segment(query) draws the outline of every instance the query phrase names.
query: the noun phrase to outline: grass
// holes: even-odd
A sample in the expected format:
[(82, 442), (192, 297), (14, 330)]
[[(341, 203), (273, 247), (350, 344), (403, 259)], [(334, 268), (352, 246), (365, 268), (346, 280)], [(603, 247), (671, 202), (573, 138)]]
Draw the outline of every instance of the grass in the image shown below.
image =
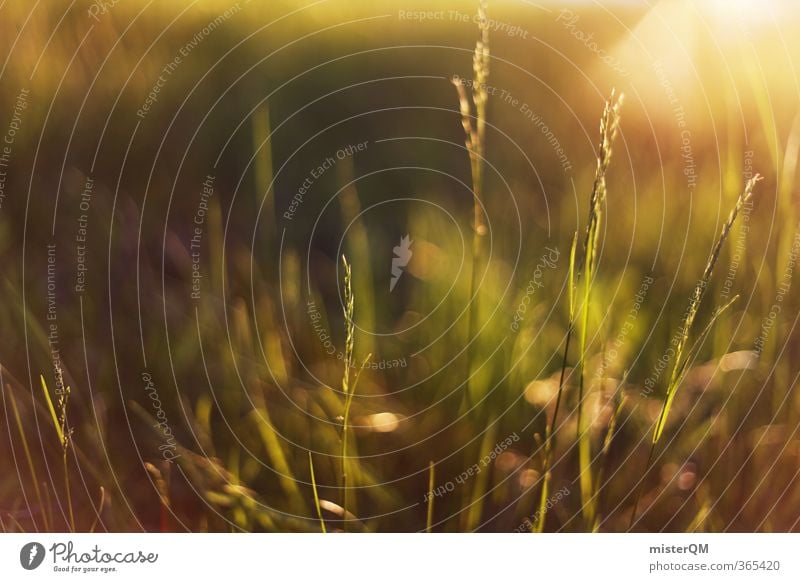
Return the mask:
[[(691, 348), (685, 358), (684, 352), (689, 341), (701, 304), (709, 286), (714, 269), (718, 261), (724, 244), (741, 210), (753, 198), (755, 186), (761, 178), (757, 173), (753, 178), (749, 179), (725, 222), (709, 257), (701, 277), (694, 289), (676, 341), (672, 371), (665, 392), (663, 404), (653, 430), (650, 449), (645, 466), (644, 477), (649, 473), (656, 447), (663, 434), (664, 429), (677, 392), (684, 380), (690, 364), (698, 354), (696, 348)], [(706, 329), (699, 337), (703, 340), (713, 324), (738, 298), (734, 297), (731, 301), (716, 310), (712, 316)], [(640, 489), (636, 496), (631, 515), (631, 527), (635, 524), (640, 495)], [(703, 341), (698, 341), (695, 345), (699, 347)]]
[(357, 367), (354, 354), (355, 346), (354, 295), (352, 289), (352, 269), (343, 254), (342, 261), (344, 272), (344, 303), (343, 308), (346, 332), (345, 348), (343, 365), (344, 369), (341, 386), (344, 399), (342, 418), (341, 451), (340, 455), (343, 529), (347, 530), (349, 490), (353, 485), (352, 480), (349, 476), (349, 467), (351, 462), (349, 454), (349, 447), (351, 436), (351, 414), (352, 404), (358, 382), (362, 372), (371, 358), (371, 353), (365, 357), (360, 367)]
[(471, 410), (473, 401), (471, 390), (473, 371), (473, 354), (477, 340), (474, 334), (480, 308), (478, 278), (483, 265), (483, 240), (488, 231), (483, 206), (483, 189), (485, 166), (486, 114), (489, 94), (487, 87), (490, 70), (489, 24), (487, 9), (488, 0), (479, 0), (477, 18), (480, 36), (473, 51), (473, 76), (469, 93), (462, 78), (456, 77), (451, 80), (457, 91), (462, 126), (465, 136), (465, 146), (469, 156), (473, 199), (472, 248), (470, 276), (467, 340), (466, 377), (464, 384), (467, 408)]
[[(595, 175), (589, 199), (589, 211), (583, 245), (582, 267), (576, 269), (577, 232), (572, 243), (569, 260), (568, 299), (569, 325), (567, 331), (555, 407), (551, 421), (546, 433), (542, 484), (540, 493), (538, 531), (543, 531), (546, 520), (551, 464), (558, 413), (563, 394), (571, 339), (576, 323), (576, 315), (580, 317), (579, 356), (579, 377), (577, 415), (577, 439), (579, 451), (580, 488), (583, 501), (582, 507), (585, 521), (588, 527), (595, 523), (596, 509), (591, 463), (591, 441), (586, 427), (584, 411), (587, 346), (587, 340), (590, 321), (591, 293), (597, 260), (599, 235), (603, 210), (607, 194), (606, 177), (619, 127), (623, 95), (615, 96), (613, 90), (610, 99), (606, 102), (600, 123), (600, 137)], [(582, 287), (580, 308), (576, 306), (576, 272), (582, 272)]]
[(586, 425), (586, 416), (584, 412), (587, 347), (587, 340), (590, 322), (591, 292), (597, 261), (598, 243), (602, 217), (607, 194), (606, 177), (619, 127), (620, 119), (620, 111), (623, 101), (622, 93), (616, 98), (613, 90), (610, 99), (606, 102), (600, 125), (600, 139), (595, 177), (589, 202), (589, 213), (583, 248), (582, 298), (580, 311), (581, 319), (579, 349), (579, 366), (580, 370), (577, 417), (577, 438), (579, 445), (579, 460), (580, 482), (584, 516), (587, 526), (594, 524), (596, 509), (592, 484), (591, 459), (591, 445)]
[(314, 503), (319, 520), (322, 533), (327, 533), (320, 503), (319, 497), (313, 465), (313, 460), (311, 451), (308, 452), (309, 463), (309, 467), (314, 497)]
[[(230, 90), (235, 99), (212, 111), (197, 137), (216, 148), (219, 135), (233, 136), (220, 160), (203, 232), (201, 299), (184, 302), (192, 269), (185, 234), (197, 209), (191, 180), (210, 171), (193, 149), (172, 189), (158, 169), (147, 189), (135, 171), (97, 165), (87, 253), (92, 290), (79, 298), (70, 290), (76, 187), (88, 171), (77, 153), (64, 177), (58, 217), (58, 322), (63, 364), (60, 379), (53, 371), (40, 251), (54, 236), (35, 227), (54, 218), (44, 198), (24, 215), (9, 196), (0, 210), (0, 256), (8, 266), (2, 273), (0, 380), (2, 399), (0, 525), (3, 531), (551, 531), (797, 531), (800, 523), (796, 449), (800, 402), (795, 391), (798, 294), (788, 293), (756, 359), (753, 348), (793, 265), (800, 116), (770, 108), (775, 95), (767, 86), (753, 87), (751, 115), (728, 112), (708, 90), (720, 142), (705, 142), (701, 121), (692, 119), (693, 150), (700, 177), (689, 205), (678, 131), (628, 92), (624, 110), (617, 92), (607, 99), (538, 49), (489, 25), (507, 20), (507, 7), (479, 2), (476, 26), (432, 23), (368, 28), (357, 23), (300, 41), (264, 64), (265, 74), (242, 90), (223, 74), (205, 80)], [(187, 60), (149, 117), (141, 122), (130, 155), (137, 165), (165, 135), (158, 118), (195, 64)], [(282, 213), (309, 173), (340, 147), (368, 139), (369, 147), (318, 177), (290, 221)], [(545, 119), (574, 164), (574, 173), (561, 172), (545, 134), (496, 90), (506, 89)], [(516, 331), (509, 331), (544, 246), (563, 248), (564, 262), (545, 272)], [(139, 380), (144, 355), (180, 456), (168, 461), (154, 409)], [(414, 238), (414, 253), (395, 290), (387, 295), (390, 250), (400, 234)], [(400, 51), (351, 52), (353, 44), (413, 33), (428, 37)], [(290, 80), (307, 41), (312, 54), (350, 55)], [(424, 78), (361, 79), (379, 57), (396, 70), (425, 70)], [(551, 44), (575, 63), (590, 63), (582, 45), (567, 33)], [(76, 118), (54, 107), (47, 124), (54, 137), (69, 135)], [(742, 193), (742, 150), (754, 151), (753, 166), (766, 169), (764, 182), (748, 181)], [(376, 204), (411, 194), (448, 212), (402, 206)], [(642, 276), (655, 281), (633, 317), (628, 317)], [(543, 41), (555, 35), (551, 22), (521, 22)], [(586, 13), (580, 28), (602, 30), (608, 15)], [(221, 29), (203, 45), (209, 53), (231, 46)], [(158, 45), (145, 64), (169, 62), (174, 47)], [(179, 114), (165, 145), (168, 155), (184, 128)], [(419, 48), (446, 27), (441, 44), (462, 50)], [(37, 181), (57, 183), (61, 176), (38, 164)], [(47, 55), (36, 78), (20, 77), (15, 86), (49, 77)], [(317, 104), (308, 98), (327, 84), (337, 90)], [(32, 102), (25, 121), (41, 121), (47, 113)], [(382, 110), (354, 118), (377, 94)], [(662, 375), (654, 374), (667, 347), (675, 351)], [(33, 162), (21, 141), (14, 149), (17, 162)], [(596, 85), (621, 87), (621, 81), (598, 73)], [(75, 70), (63, 83), (88, 86)], [(16, 271), (24, 240), (26, 277)], [(453, 99), (452, 73), (472, 67), (472, 74), (456, 79)], [(103, 73), (97, 82), (118, 87), (120, 80)], [(600, 134), (581, 131), (601, 117)], [(109, 152), (129, 138), (114, 133)], [(532, 78), (513, 68), (516, 62), (528, 65)], [(697, 105), (681, 92), (687, 113)], [(707, 226), (716, 215), (722, 230)]]
[[(57, 434), (62, 453), (62, 465), (66, 498), (66, 503), (69, 516), (69, 527), (71, 532), (76, 532), (68, 463), (68, 453), (73, 429), (69, 428), (67, 422), (67, 407), (71, 390), (67, 385), (58, 396), (58, 414), (52, 402), (49, 390), (44, 377), (40, 375), (40, 384), (50, 416)], [(63, 378), (59, 369), (59, 379), (63, 386)]]
[[(39, 478), (35, 466), (23, 423), (19, 411), (13, 391), (10, 390), (6, 391), (3, 375), (2, 365), (0, 368), (0, 387), (4, 400), (7, 396), (11, 407), (19, 437), (22, 444), (26, 461), (39, 507), (46, 507), (42, 496)], [(49, 532), (52, 527), (50, 519), (48, 519), (48, 513), (43, 513), (44, 529)]]
[(429, 464), (429, 476), (427, 498), (426, 532), (431, 534), (433, 525), (434, 505), (433, 493), (435, 484), (435, 464), (431, 461)]
[(550, 422), (547, 426), (545, 437), (542, 467), (542, 479), (540, 489), (538, 517), (534, 525), (536, 532), (541, 533), (545, 529), (547, 517), (547, 505), (551, 475), (551, 468), (554, 445), (554, 437), (556, 430), (558, 415), (563, 397), (567, 370), (567, 362), (569, 354), (569, 349), (575, 323), (575, 275), (577, 236), (576, 231), (570, 248), (568, 284), (568, 324), (555, 404)]

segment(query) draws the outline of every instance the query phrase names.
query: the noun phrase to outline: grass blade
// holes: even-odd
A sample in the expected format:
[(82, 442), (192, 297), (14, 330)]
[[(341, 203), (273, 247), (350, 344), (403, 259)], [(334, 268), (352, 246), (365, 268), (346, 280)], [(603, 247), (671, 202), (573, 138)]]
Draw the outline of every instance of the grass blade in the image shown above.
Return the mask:
[(49, 392), (46, 382), (42, 374), (40, 375), (40, 383), (51, 418), (58, 435), (60, 442), (64, 443), (64, 433), (62, 429), (51, 398)]
[[(13, 392), (10, 388), (8, 394), (17, 429), (23, 445), (24, 452), (33, 483), (38, 503), (41, 508), (46, 530), (50, 531), (51, 529), (42, 497), (37, 475), (19, 411)], [(0, 366), (0, 388), (4, 394), (6, 393), (2, 370), (2, 366)]]
[(348, 446), (350, 427), (350, 413), (354, 395), (361, 373), (371, 359), (371, 354), (367, 355), (361, 366), (355, 373), (354, 377), (351, 377), (351, 371), (355, 366), (354, 346), (355, 334), (354, 311), (354, 295), (352, 289), (352, 268), (343, 254), (342, 261), (344, 268), (344, 312), (346, 335), (344, 362), (344, 369), (342, 381), (342, 391), (344, 395), (344, 404), (342, 418), (341, 454), (340, 458), (341, 464), (343, 530), (346, 530), (348, 515), (348, 487), (349, 471)]
[[(473, 400), (471, 381), (474, 344), (473, 337), (479, 307), (478, 294), (478, 273), (482, 263), (483, 237), (488, 231), (485, 221), (482, 202), (485, 147), (486, 108), (488, 101), (487, 83), (490, 69), (489, 34), (489, 25), (486, 0), (480, 0), (478, 10), (478, 20), (480, 36), (473, 53), (473, 74), (471, 95), (472, 106), (463, 80), (455, 76), (452, 81), (457, 91), (462, 125), (465, 133), (465, 145), (469, 154), (473, 194), (473, 232), (469, 298), (471, 302), (468, 315), (465, 387), (464, 393), (467, 406), (471, 408)], [(472, 104), (475, 110), (473, 122)]]
[(426, 531), (427, 533), (431, 533), (432, 529), (434, 504), (433, 499), (433, 492), (435, 481), (435, 466), (433, 461), (429, 461), (429, 474), (428, 493), (427, 508)]
[(568, 294), (569, 326), (567, 332), (556, 400), (552, 418), (548, 427), (545, 437), (545, 450), (544, 455), (542, 485), (540, 489), (540, 497), (538, 514), (539, 518), (536, 522), (534, 531), (541, 534), (544, 530), (546, 521), (547, 503), (549, 492), (549, 484), (551, 477), (551, 466), (557, 420), (564, 389), (569, 349), (574, 327), (575, 303), (575, 263), (578, 234), (576, 230), (572, 241), (569, 261)]
[(312, 487), (314, 498), (315, 506), (320, 523), (322, 533), (327, 533), (325, 524), (322, 513), (315, 476), (313, 461), (311, 451), (308, 451), (309, 465)]
[(591, 442), (584, 411), (587, 344), (591, 301), (591, 292), (598, 251), (598, 239), (602, 217), (602, 209), (607, 195), (606, 176), (612, 155), (614, 142), (618, 133), (621, 107), (624, 100), (624, 95), (615, 96), (613, 89), (610, 98), (606, 101), (600, 124), (600, 139), (595, 177), (590, 198), (590, 205), (586, 232), (584, 242), (584, 249), (582, 282), (583, 288), (579, 353), (579, 363), (580, 371), (577, 416), (577, 422), (579, 458), (579, 475), (584, 519), (589, 526), (594, 522), (595, 507), (592, 486), (593, 480), (591, 470)]
[[(634, 526), (644, 480), (649, 473), (653, 460), (655, 449), (663, 433), (673, 401), (685, 375), (685, 369), (691, 358), (687, 356), (685, 360), (683, 354), (691, 334), (698, 311), (706, 292), (715, 266), (719, 258), (721, 250), (742, 207), (752, 199), (755, 186), (762, 177), (757, 174), (745, 183), (745, 187), (723, 226), (715, 245), (712, 250), (703, 273), (693, 292), (683, 323), (675, 351), (674, 366), (667, 386), (661, 411), (653, 430), (651, 445), (640, 486), (636, 495), (631, 516), (630, 526)], [(730, 302), (715, 312), (711, 319), (709, 326), (736, 300), (735, 296)], [(706, 330), (711, 329), (707, 325)]]

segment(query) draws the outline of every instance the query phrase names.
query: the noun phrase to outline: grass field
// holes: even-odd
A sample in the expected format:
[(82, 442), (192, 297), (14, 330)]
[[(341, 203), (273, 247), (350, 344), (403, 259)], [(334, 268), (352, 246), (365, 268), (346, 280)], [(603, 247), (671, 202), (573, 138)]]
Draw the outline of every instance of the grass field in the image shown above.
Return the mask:
[(750, 2), (479, 2), (349, 1), (54, 2), (45, 7), (12, 0), (0, 5), (0, 330), (0, 527), (4, 531), (302, 531), (315, 532), (800, 531), (800, 413), (796, 263), (800, 252), (797, 167), (800, 143), (798, 8), (776, 0), (754, 7)]

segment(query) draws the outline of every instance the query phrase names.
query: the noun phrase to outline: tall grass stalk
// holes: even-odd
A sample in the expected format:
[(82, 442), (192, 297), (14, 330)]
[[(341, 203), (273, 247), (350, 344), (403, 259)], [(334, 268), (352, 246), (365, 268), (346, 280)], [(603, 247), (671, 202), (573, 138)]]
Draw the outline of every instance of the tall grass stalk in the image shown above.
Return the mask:
[(586, 425), (586, 417), (584, 413), (585, 383), (586, 372), (585, 367), (592, 284), (597, 260), (598, 240), (602, 218), (602, 211), (607, 192), (606, 183), (606, 175), (611, 159), (614, 142), (618, 133), (620, 118), (620, 111), (624, 98), (623, 93), (616, 97), (613, 89), (610, 98), (606, 102), (600, 124), (600, 139), (595, 177), (591, 194), (587, 227), (583, 247), (584, 251), (582, 281), (582, 319), (579, 346), (579, 362), (580, 370), (577, 415), (579, 450), (579, 464), (582, 505), (582, 511), (587, 524), (591, 526), (594, 522), (596, 509), (595, 496), (593, 495), (591, 465), (591, 446), (590, 435)]
[(62, 452), (62, 461), (64, 476), (65, 490), (69, 519), (69, 525), (72, 532), (76, 531), (68, 467), (67, 458), (69, 447), (71, 441), (72, 431), (68, 426), (67, 419), (67, 408), (71, 390), (68, 386), (62, 389), (62, 393), (58, 395), (58, 414), (52, 402), (47, 385), (43, 376), (40, 374), (40, 383), (52, 420), (60, 441)]
[[(798, 162), (800, 158), (800, 110), (795, 116), (784, 150), (783, 161), (778, 190), (778, 212), (785, 224), (793, 227), (780, 229), (777, 248), (775, 276), (775, 284), (779, 286), (784, 276), (792, 271), (794, 262), (792, 250), (794, 240), (800, 224), (793, 198), (796, 191), (796, 181)], [(787, 366), (776, 366), (774, 372), (776, 385), (790, 387), (793, 383), (791, 379), (791, 369)], [(773, 400), (772, 405), (773, 414), (778, 415), (786, 396), (784, 392), (779, 390), (772, 390), (772, 396)], [(777, 334), (773, 346), (781, 345), (787, 340)], [(781, 256), (785, 258), (781, 264)]]
[(613, 89), (610, 98), (606, 101), (600, 123), (600, 137), (595, 175), (589, 201), (589, 211), (583, 245), (582, 267), (576, 268), (577, 233), (571, 248), (569, 272), (569, 321), (555, 410), (545, 438), (545, 463), (540, 491), (540, 512), (535, 531), (543, 531), (545, 524), (547, 498), (549, 487), (554, 435), (559, 407), (563, 393), (569, 349), (577, 318), (576, 279), (580, 273), (582, 285), (580, 312), (579, 360), (578, 365), (580, 369), (577, 411), (577, 436), (579, 448), (579, 468), (583, 517), (590, 526), (595, 521), (596, 503), (592, 485), (590, 435), (587, 429), (583, 412), (585, 385), (585, 363), (591, 301), (591, 287), (597, 260), (597, 248), (602, 216), (602, 210), (607, 194), (606, 177), (619, 127), (621, 106), (624, 100), (624, 94), (617, 96)]
[(352, 268), (343, 254), (342, 261), (344, 269), (344, 304), (343, 309), (345, 321), (346, 335), (344, 359), (344, 370), (342, 380), (342, 392), (344, 396), (344, 402), (342, 418), (341, 457), (342, 512), (343, 528), (346, 532), (348, 513), (348, 482), (349, 478), (348, 445), (350, 428), (350, 414), (353, 398), (361, 373), (371, 357), (371, 353), (367, 355), (361, 366), (353, 373), (355, 368), (354, 347), (355, 334), (354, 311), (354, 297), (352, 289)]
[(255, 408), (249, 415), (252, 420), (262, 441), (264, 447), (279, 477), (280, 486), (288, 498), (295, 500), (300, 503), (302, 499), (298, 485), (293, 473), (290, 460), (284, 448), (274, 424), (271, 419), (266, 403), (262, 400), (259, 407)]
[[(636, 495), (631, 516), (630, 527), (634, 525), (644, 481), (651, 468), (656, 447), (661, 437), (676, 394), (685, 377), (689, 365), (703, 341), (697, 341), (685, 358), (684, 354), (700, 306), (705, 295), (715, 266), (719, 258), (723, 246), (742, 207), (752, 199), (755, 185), (762, 178), (757, 174), (748, 181), (724, 224), (701, 277), (694, 289), (677, 339), (673, 366), (659, 417), (654, 427), (650, 449), (641, 482)], [(734, 297), (731, 301), (715, 311), (701, 336), (701, 340), (705, 337), (716, 320), (738, 298)]]
[(41, 509), (46, 531), (52, 531), (49, 521), (48, 516), (42, 496), (37, 474), (19, 411), (13, 392), (10, 388), (7, 392), (3, 372), (3, 367), (0, 365), (0, 390), (2, 390), (3, 397), (8, 394), (16, 426), (22, 442), (24, 452), (33, 483), (38, 504)]
[(452, 80), (457, 91), (462, 125), (465, 133), (465, 145), (469, 154), (473, 192), (473, 225), (472, 258), (469, 299), (471, 303), (468, 315), (468, 337), (465, 391), (468, 403), (471, 403), (470, 384), (469, 380), (472, 372), (473, 337), (479, 306), (477, 295), (478, 274), (482, 261), (482, 239), (488, 231), (482, 207), (485, 146), (486, 112), (488, 100), (487, 83), (490, 69), (489, 28), (486, 0), (480, 0), (478, 8), (478, 21), (480, 37), (476, 44), (473, 56), (473, 78), (471, 90), (472, 106), (464, 81), (456, 76)]
[[(609, 423), (601, 451), (601, 459), (595, 482), (594, 489), (596, 492), (596, 507), (600, 505), (601, 495), (603, 488), (605, 475), (608, 459), (608, 455), (616, 428), (619, 416), (625, 404), (626, 398), (622, 391), (627, 377), (627, 372), (626, 372), (612, 399), (614, 406)], [(599, 531), (600, 522), (599, 515), (595, 510), (595, 516), (591, 531), (595, 532)]]
[(315, 506), (320, 523), (322, 533), (327, 533), (325, 523), (323, 518), (315, 475), (312, 455), (310, 450), (308, 451), (309, 467), (311, 480)]
[[(275, 197), (273, 181), (274, 180), (272, 146), (272, 136), (269, 103), (265, 101), (252, 113), (252, 144), (254, 152), (253, 167), (253, 174), (255, 189), (257, 196), (265, 196), (262, 219), (267, 228), (259, 229), (259, 233), (263, 236), (272, 239), (277, 231), (275, 216)], [(257, 197), (252, 209), (257, 211), (259, 204)], [(271, 245), (273, 240), (265, 241)]]
[[(472, 480), (473, 483), (467, 509), (462, 515), (466, 517), (464, 524), (464, 531), (471, 532), (476, 531), (480, 525), (483, 513), (483, 500), (488, 489), (490, 473), (489, 469), (478, 472)], [(496, 443), (498, 423), (492, 416), (488, 421), (488, 425), (481, 440), (479, 452), (479, 459), (484, 459), (488, 457)]]
[(540, 533), (544, 531), (546, 523), (547, 503), (549, 492), (549, 485), (551, 478), (551, 468), (554, 437), (559, 410), (562, 400), (566, 376), (568, 354), (575, 321), (575, 265), (577, 241), (577, 232), (575, 232), (571, 246), (569, 260), (568, 293), (568, 313), (569, 317), (568, 328), (563, 356), (558, 389), (553, 413), (550, 423), (546, 429), (543, 466), (538, 515), (539, 519), (535, 522), (533, 531)]
[[(359, 297), (359, 322), (363, 329), (374, 329), (376, 324), (376, 296), (371, 261), (371, 246), (368, 230), (363, 221), (359, 219), (363, 211), (356, 186), (357, 182), (355, 166), (352, 157), (347, 157), (336, 165), (336, 176), (341, 189), (339, 199), (340, 213), (342, 222), (349, 225), (345, 252), (349, 257), (352, 263), (358, 265), (358, 269), (353, 275), (352, 286), (354, 294)], [(359, 339), (359, 348), (362, 353), (369, 353), (377, 350), (373, 336), (369, 334), (362, 334)]]
[(429, 461), (428, 495), (427, 504), (426, 533), (431, 533), (432, 529), (434, 505), (433, 498), (434, 497), (433, 493), (435, 482), (435, 465), (433, 461)]

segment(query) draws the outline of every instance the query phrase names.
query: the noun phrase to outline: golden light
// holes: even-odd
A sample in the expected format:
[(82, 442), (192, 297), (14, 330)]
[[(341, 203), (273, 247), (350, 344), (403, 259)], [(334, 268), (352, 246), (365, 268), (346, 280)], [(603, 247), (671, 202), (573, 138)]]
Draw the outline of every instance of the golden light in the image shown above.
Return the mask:
[(374, 414), (365, 417), (363, 424), (375, 432), (388, 433), (397, 430), (401, 419), (401, 417), (391, 412), (382, 412)]

